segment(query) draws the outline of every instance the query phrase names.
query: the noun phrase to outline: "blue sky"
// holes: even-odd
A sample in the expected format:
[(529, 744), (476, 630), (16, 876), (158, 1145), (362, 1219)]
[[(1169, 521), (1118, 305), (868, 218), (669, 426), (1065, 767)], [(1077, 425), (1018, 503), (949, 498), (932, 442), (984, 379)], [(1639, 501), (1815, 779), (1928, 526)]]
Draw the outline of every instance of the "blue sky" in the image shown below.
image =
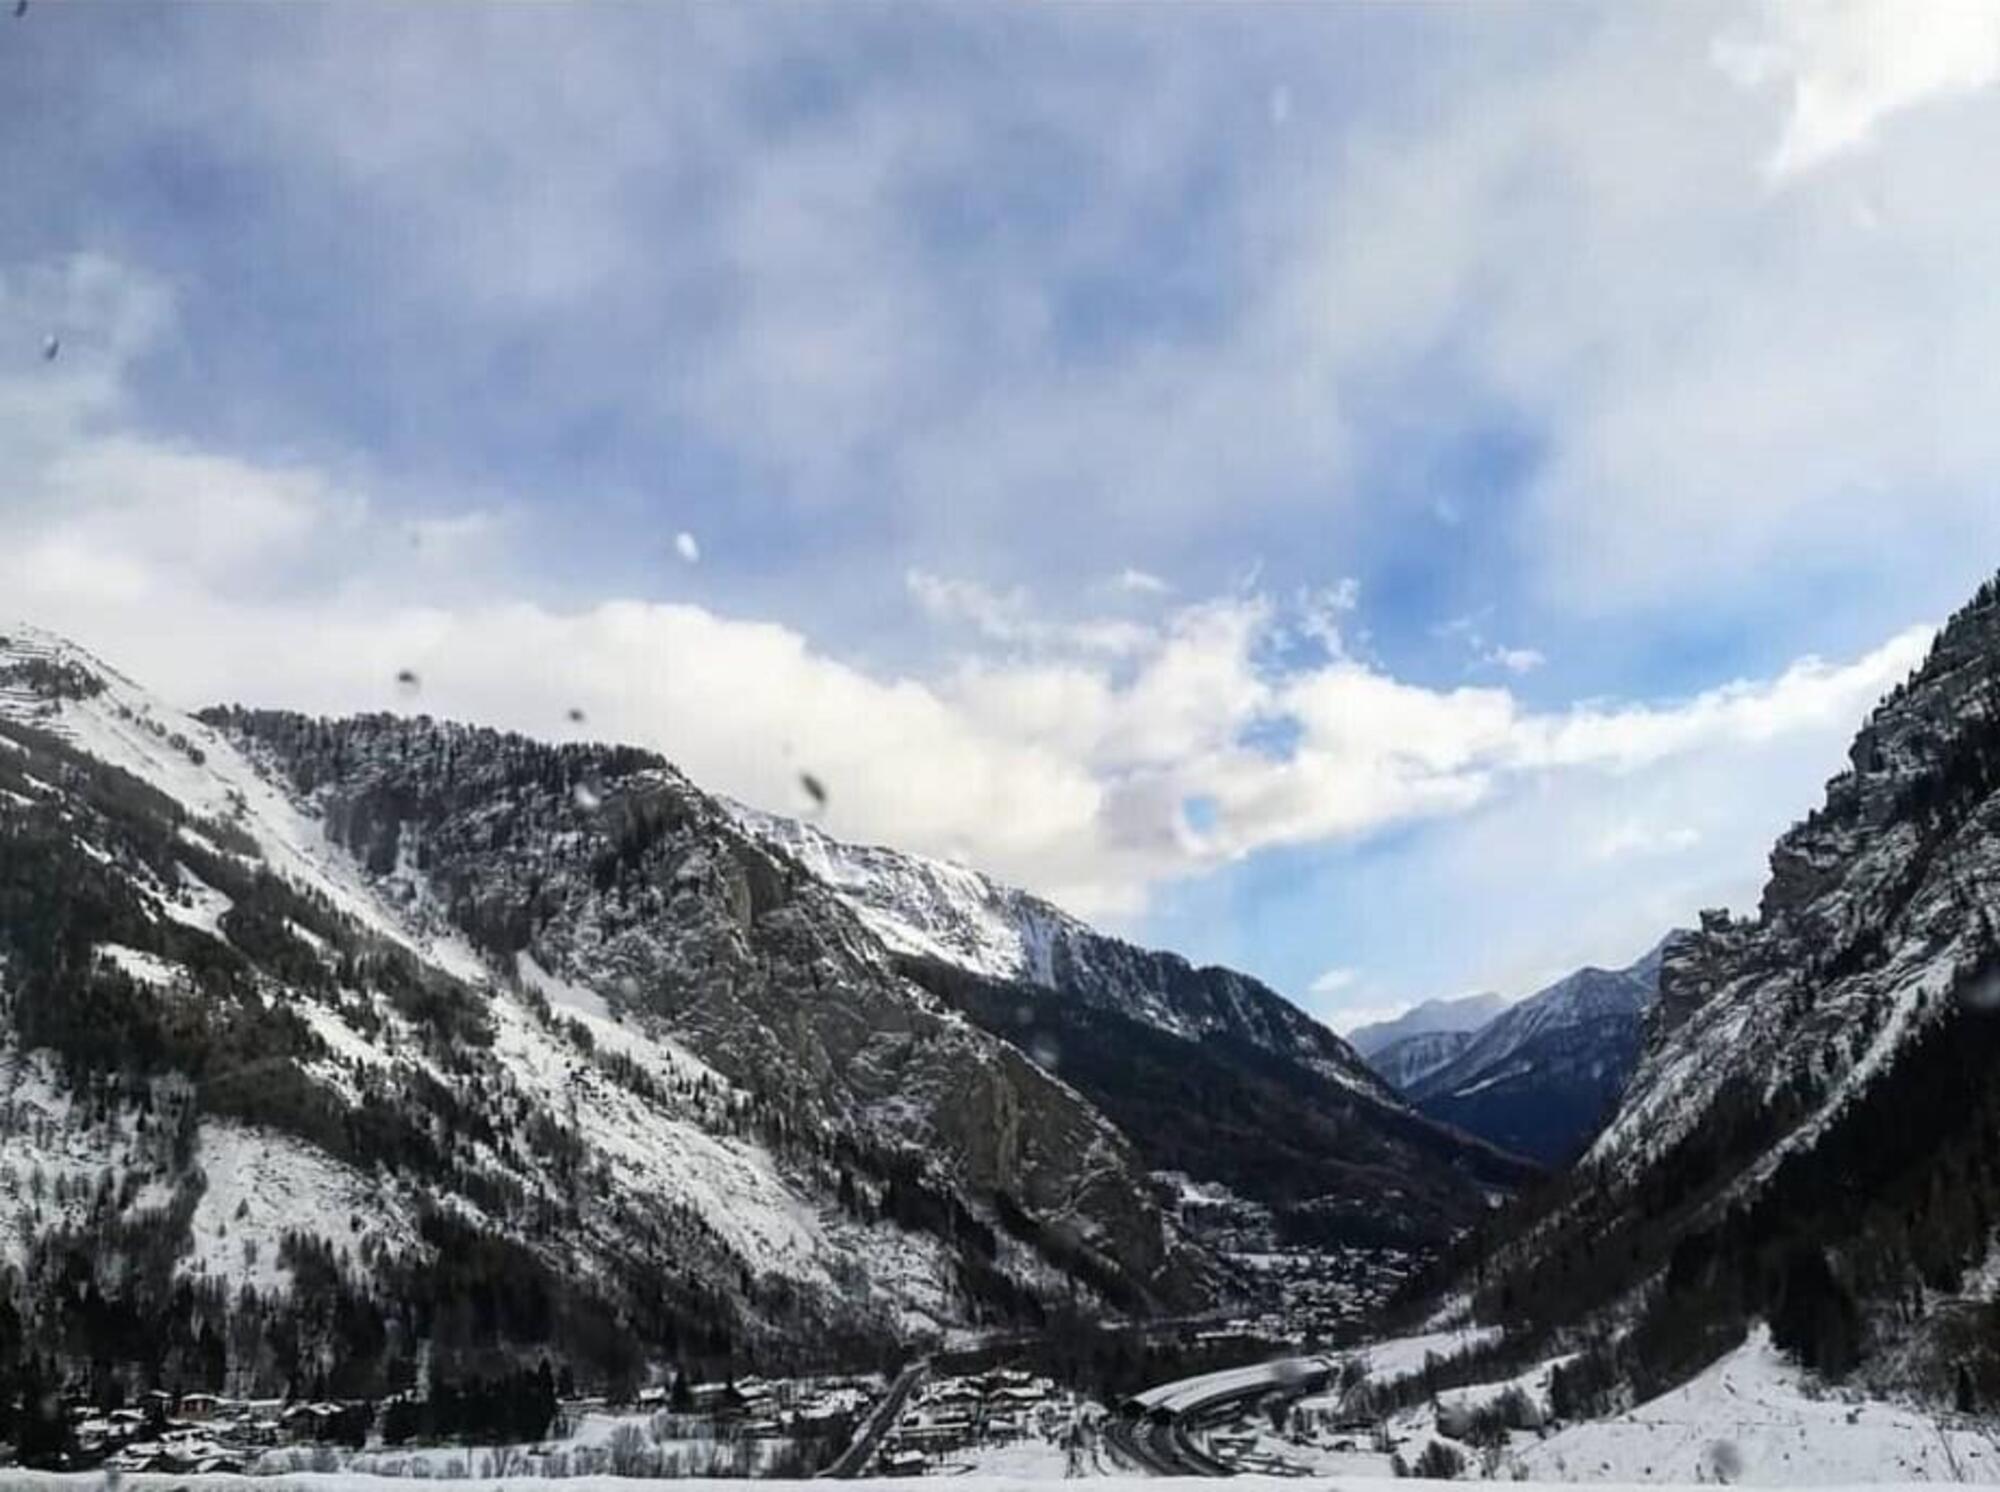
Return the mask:
[(221, 696), (327, 710), (395, 706), (394, 672), (418, 668), (428, 708), (555, 736), (587, 728), (660, 746), (713, 788), (794, 810), (801, 766), (829, 782), (832, 830), (963, 858), (1140, 937), (1252, 969), (1336, 1020), (1483, 986), (1518, 993), (1582, 960), (1624, 960), (1703, 905), (1753, 903), (1770, 835), (1811, 804), (1861, 714), (2000, 555), (1990, 361), (2000, 214), (1979, 189), (1999, 131), (2000, 26), (1984, 8), (1880, 4), (1568, 9), (1524, 6), (75, 6), (41, 3), (0, 32), (0, 429), (8, 608), (71, 633), (190, 705)]

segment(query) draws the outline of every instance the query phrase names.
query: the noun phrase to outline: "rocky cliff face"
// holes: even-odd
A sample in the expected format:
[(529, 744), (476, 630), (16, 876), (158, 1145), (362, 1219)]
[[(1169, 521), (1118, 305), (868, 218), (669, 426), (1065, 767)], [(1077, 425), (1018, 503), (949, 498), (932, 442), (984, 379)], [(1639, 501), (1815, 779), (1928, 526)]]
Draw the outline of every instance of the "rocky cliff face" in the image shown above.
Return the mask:
[[(1826, 1370), (1923, 1359), (1912, 1340), (1943, 1329), (1950, 1312), (1910, 1312), (1910, 1299), (1955, 1295), (1962, 1274), (1987, 1259), (2000, 1191), (2000, 1138), (1989, 1065), (2000, 1058), (2000, 1026), (1989, 993), (2000, 974), (1995, 887), (2000, 885), (2000, 590), (1991, 582), (1941, 631), (1926, 662), (1872, 712), (1820, 808), (1778, 840), (1757, 917), (1740, 921), (1715, 911), (1666, 948), (1638, 1064), (1622, 1102), (1551, 1209), (1506, 1251), (1505, 1289), (1514, 1306), (1560, 1319), (1596, 1309), (1640, 1322), (1630, 1337), (1640, 1358), (1685, 1366), (1735, 1339), (1749, 1316), (1769, 1317), (1782, 1344)], [(2000, 1361), (1960, 1340), (1967, 1372), (2000, 1389)]]
[(743, 834), (730, 814), (656, 757), (615, 747), (552, 747), (467, 727), (379, 716), (324, 723), (282, 714), (216, 712), (208, 717), (324, 812), (330, 838), (392, 881), (404, 875), (436, 915), (500, 965), (527, 955), (560, 978), (600, 992), (613, 1009), (651, 1018), (717, 1070), (807, 1126), (911, 1157), (977, 1205), (1000, 1193), (1127, 1276), (1137, 1295), (1183, 1304), (1199, 1297), (1193, 1258), (1179, 1259), (1123, 1136), (1078, 1096), (1009, 1047), (955, 1017), (896, 973), (877, 938), (812, 874)]
[(1822, 1118), (1861, 1090), (1921, 1028), (1954, 1012), (1953, 990), (1982, 959), (1993, 914), (1985, 892), (1997, 862), (1993, 797), (2000, 746), (2000, 614), (1990, 586), (1942, 631), (1924, 665), (1875, 710), (1850, 749), (1850, 767), (1827, 784), (1824, 804), (1777, 841), (1757, 918), (1741, 922), (1715, 912), (1664, 962), (1660, 999), (1626, 1103), (1591, 1152), (1603, 1162), (1658, 1154), (1683, 1138), (1719, 1091), (1743, 1085), (1768, 1104), (1790, 1091), (1813, 1095), (1801, 1119), (1807, 1139)]

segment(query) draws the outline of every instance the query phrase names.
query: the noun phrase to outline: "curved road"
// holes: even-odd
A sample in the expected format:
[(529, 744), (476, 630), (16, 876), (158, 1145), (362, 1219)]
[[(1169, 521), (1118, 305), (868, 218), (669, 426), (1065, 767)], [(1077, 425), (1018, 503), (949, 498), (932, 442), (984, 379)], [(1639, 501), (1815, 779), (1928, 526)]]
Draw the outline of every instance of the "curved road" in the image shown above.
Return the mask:
[(1107, 1439), (1118, 1453), (1152, 1475), (1217, 1477), (1236, 1475), (1237, 1469), (1208, 1452), (1189, 1432), (1195, 1424), (1278, 1389), (1303, 1389), (1330, 1373), (1332, 1364), (1325, 1358), (1295, 1358), (1160, 1385), (1135, 1397), (1106, 1426)]

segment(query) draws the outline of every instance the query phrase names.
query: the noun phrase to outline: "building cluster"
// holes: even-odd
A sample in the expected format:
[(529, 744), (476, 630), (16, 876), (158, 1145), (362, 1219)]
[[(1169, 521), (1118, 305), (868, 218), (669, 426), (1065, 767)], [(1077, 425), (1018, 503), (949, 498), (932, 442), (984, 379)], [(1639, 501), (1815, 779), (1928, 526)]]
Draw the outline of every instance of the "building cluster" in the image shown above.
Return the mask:
[[(881, 1391), (879, 1377), (856, 1375), (803, 1378), (771, 1378), (755, 1377), (641, 1389), (636, 1406), (654, 1416), (654, 1423), (664, 1435), (676, 1429), (671, 1420), (685, 1416), (688, 1436), (727, 1434), (731, 1438), (792, 1438), (830, 1433), (852, 1422)], [(568, 1412), (603, 1412), (609, 1407), (603, 1399), (589, 1398), (565, 1403)]]
[(182, 1474), (245, 1471), (264, 1452), (287, 1445), (320, 1443), (338, 1437), (346, 1422), (360, 1416), (365, 1429), (367, 1408), (332, 1402), (288, 1402), (282, 1399), (228, 1399), (206, 1393), (171, 1394), (157, 1389), (143, 1394), (130, 1406), (104, 1410), (84, 1403), (67, 1406), (79, 1461), (116, 1471)]
[(980, 1374), (932, 1379), (915, 1391), (877, 1450), (876, 1469), (888, 1475), (910, 1475), (940, 1469), (958, 1455), (985, 1447), (1032, 1439), (1061, 1447), (1075, 1441), (1083, 1407), (1077, 1396), (1043, 1377), (1018, 1369), (997, 1368)]

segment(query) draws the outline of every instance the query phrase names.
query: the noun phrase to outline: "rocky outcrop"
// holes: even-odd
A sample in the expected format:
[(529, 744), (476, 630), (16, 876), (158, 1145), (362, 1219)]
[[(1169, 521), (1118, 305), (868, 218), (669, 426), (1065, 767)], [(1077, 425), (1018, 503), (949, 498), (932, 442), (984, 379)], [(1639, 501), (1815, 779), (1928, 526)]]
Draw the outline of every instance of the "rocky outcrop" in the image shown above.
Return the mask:
[[(2000, 588), (1990, 581), (1940, 632), (1925, 662), (1874, 709), (1819, 808), (1778, 840), (1756, 918), (1710, 912), (1663, 951), (1658, 998), (1646, 1022), (1639, 1061), (1620, 1105), (1561, 1190), (1500, 1254), (1488, 1301), (1536, 1311), (1542, 1326), (1590, 1315), (1629, 1330), (1626, 1369), (1637, 1375), (1682, 1374), (1738, 1339), (1753, 1317), (1770, 1319), (1779, 1343), (1822, 1371), (1902, 1372), (1911, 1362), (1959, 1359), (1964, 1381), (2000, 1385), (2000, 1356), (1962, 1336), (1920, 1347), (1914, 1339), (1949, 1330), (1950, 1315), (1910, 1309), (1910, 1303), (1957, 1290), (1964, 1273), (1987, 1263), (2000, 1196), (2000, 1105), (1989, 1077), (2000, 1048), (1992, 991), (2000, 982)], [(1951, 1377), (1915, 1386), (1948, 1393)]]
[(502, 965), (524, 954), (561, 978), (604, 992), (616, 1007), (653, 1018), (705, 1061), (809, 1130), (910, 1157), (981, 1209), (1000, 1196), (1101, 1257), (1141, 1298), (1180, 1308), (1201, 1301), (1208, 1286), (1202, 1260), (1169, 1232), (1126, 1139), (1084, 1100), (1008, 1046), (958, 1018), (895, 972), (879, 939), (801, 864), (745, 834), (732, 815), (655, 756), (608, 747), (550, 747), (489, 731), (383, 716), (331, 721), (237, 711), (209, 717), (312, 797), (336, 839), (393, 882), (400, 871), (434, 913)]

